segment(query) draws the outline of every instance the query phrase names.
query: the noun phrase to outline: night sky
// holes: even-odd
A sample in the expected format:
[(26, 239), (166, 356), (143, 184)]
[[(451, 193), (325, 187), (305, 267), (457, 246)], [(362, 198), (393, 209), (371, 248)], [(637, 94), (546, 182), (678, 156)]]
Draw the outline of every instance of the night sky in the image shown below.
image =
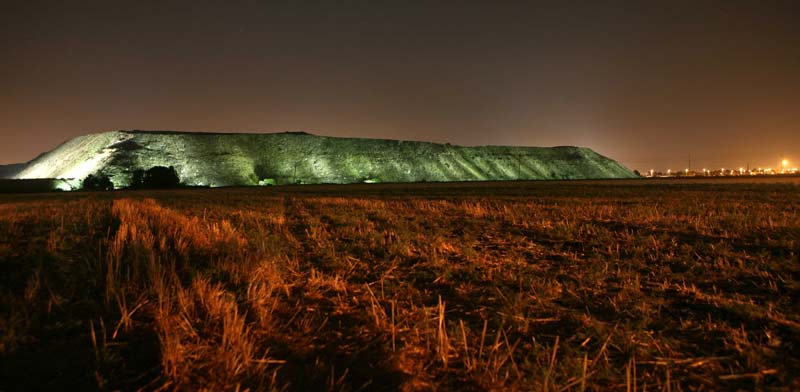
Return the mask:
[(800, 162), (800, 1), (688, 1), (481, 2), (283, 1), (211, 2), (129, 1), (4, 1), (0, 7), (0, 164), (26, 161), (72, 137), (85, 133), (123, 129), (261, 132), (303, 130), (322, 135), (432, 141), (466, 145), (588, 146), (637, 170), (685, 169), (691, 154), (692, 167), (774, 166), (783, 157)]

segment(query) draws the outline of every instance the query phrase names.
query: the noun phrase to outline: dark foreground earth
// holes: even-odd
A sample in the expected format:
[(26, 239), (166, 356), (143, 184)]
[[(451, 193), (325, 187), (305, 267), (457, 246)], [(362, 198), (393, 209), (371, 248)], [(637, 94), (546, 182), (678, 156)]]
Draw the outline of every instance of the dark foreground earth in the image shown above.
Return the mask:
[(532, 182), (281, 187), (75, 193), (0, 196), (0, 390), (345, 390), (595, 390), (600, 391), (799, 390), (800, 384), (800, 188), (796, 181), (640, 181)]

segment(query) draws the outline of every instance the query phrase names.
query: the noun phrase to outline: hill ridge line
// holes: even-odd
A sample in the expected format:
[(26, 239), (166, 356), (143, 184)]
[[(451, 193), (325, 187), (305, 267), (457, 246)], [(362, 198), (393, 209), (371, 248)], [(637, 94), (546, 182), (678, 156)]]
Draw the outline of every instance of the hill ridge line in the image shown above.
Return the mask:
[(83, 135), (69, 140), (30, 162), (15, 178), (70, 178), (80, 180), (91, 174), (108, 175), (117, 188), (128, 186), (134, 170), (147, 169), (156, 166), (174, 166), (184, 184), (198, 186), (211, 186), (344, 183), (375, 182), (429, 182), (566, 179), (633, 178), (635, 174), (620, 164), (585, 147), (567, 146), (547, 147), (497, 146), (462, 146), (445, 143), (384, 139), (321, 136), (299, 131), (272, 133), (221, 133), (166, 131), (120, 130)]

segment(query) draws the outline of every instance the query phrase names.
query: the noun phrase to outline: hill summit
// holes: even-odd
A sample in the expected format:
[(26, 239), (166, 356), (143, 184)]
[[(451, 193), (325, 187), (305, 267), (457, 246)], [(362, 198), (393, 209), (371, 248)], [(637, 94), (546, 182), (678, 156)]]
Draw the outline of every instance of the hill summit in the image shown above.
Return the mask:
[(16, 179), (51, 178), (82, 179), (91, 174), (108, 175), (117, 188), (129, 186), (134, 170), (163, 166), (174, 166), (183, 184), (199, 186), (216, 186), (379, 182), (468, 181), (559, 179), (630, 178), (636, 176), (626, 167), (587, 148), (575, 147), (525, 147), (491, 146), (467, 147), (426, 142), (317, 136), (303, 132), (290, 132), (265, 134), (209, 133), (135, 130), (104, 132), (77, 137), (38, 157), (15, 175)]

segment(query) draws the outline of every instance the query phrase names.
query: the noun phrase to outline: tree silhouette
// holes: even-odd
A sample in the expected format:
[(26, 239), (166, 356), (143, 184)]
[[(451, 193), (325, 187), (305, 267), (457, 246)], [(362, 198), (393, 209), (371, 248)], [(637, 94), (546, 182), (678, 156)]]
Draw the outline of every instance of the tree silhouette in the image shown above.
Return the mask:
[(145, 170), (141, 169), (136, 169), (133, 173), (130, 185), (131, 188), (143, 188), (144, 184)]
[(172, 188), (180, 186), (180, 179), (174, 167), (155, 166), (147, 170), (138, 169), (133, 172), (130, 188), (146, 188), (150, 189), (159, 188)]
[(82, 182), (81, 189), (85, 190), (96, 191), (104, 191), (113, 190), (114, 186), (108, 176), (99, 174), (95, 175), (89, 174)]

